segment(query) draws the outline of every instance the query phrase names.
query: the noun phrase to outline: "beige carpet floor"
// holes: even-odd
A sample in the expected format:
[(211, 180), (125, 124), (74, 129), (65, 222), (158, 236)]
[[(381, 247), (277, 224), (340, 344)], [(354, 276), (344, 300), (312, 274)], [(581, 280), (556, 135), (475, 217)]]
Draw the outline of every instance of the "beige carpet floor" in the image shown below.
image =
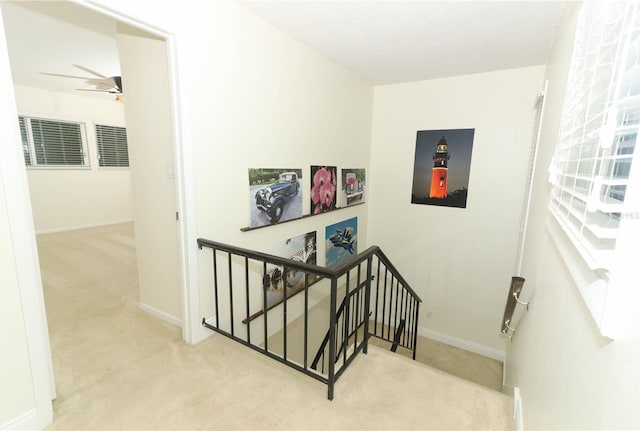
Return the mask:
[(372, 346), (368, 355), (360, 355), (335, 385), (335, 400), (327, 401), (327, 386), (221, 336), (215, 335), (195, 346), (185, 344), (181, 339), (180, 330), (138, 310), (135, 253), (132, 224), (124, 224), (79, 231), (42, 235), (38, 239), (57, 390), (54, 406), (54, 422), (48, 429), (66, 430), (217, 429), (350, 429), (372, 429), (505, 430), (513, 428), (511, 397)]
[[(418, 336), (417, 344), (416, 361), (420, 362), (466, 380), (479, 384), (496, 391), (502, 391), (502, 362), (471, 352), (442, 343), (422, 336)], [(390, 349), (392, 343), (373, 337), (370, 342), (386, 350)], [(412, 351), (398, 347), (397, 353), (408, 358), (412, 358)]]

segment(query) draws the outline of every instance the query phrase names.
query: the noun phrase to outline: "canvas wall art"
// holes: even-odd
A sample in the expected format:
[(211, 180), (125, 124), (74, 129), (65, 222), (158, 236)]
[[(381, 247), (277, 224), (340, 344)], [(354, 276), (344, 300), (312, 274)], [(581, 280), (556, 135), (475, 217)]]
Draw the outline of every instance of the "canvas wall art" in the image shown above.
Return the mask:
[(445, 129), (417, 131), (411, 203), (418, 204), (433, 205), (466, 208), (469, 183), (469, 176), (474, 135), (475, 129)]
[(350, 218), (341, 222), (326, 226), (325, 231), (326, 268), (335, 268), (344, 263), (357, 254), (357, 217)]
[(303, 182), (301, 169), (281, 169), (263, 168), (261, 169), (249, 169), (250, 224), (252, 228), (273, 224), (302, 217), (302, 188)]
[(334, 210), (336, 208), (337, 194), (337, 167), (333, 166), (311, 166), (311, 214), (315, 215)]
[[(304, 290), (305, 282), (305, 273), (289, 268), (285, 271), (283, 266), (271, 264), (267, 264), (263, 279), (263, 288), (266, 292), (266, 310), (270, 309), (283, 302), (285, 294), (287, 298), (289, 298)], [(304, 234), (300, 235), (272, 245), (265, 252), (290, 259), (294, 261), (316, 265), (316, 250), (317, 244), (315, 230)], [(310, 274), (307, 280), (309, 285), (315, 283), (319, 277)], [(262, 306), (259, 310), (249, 317), (249, 321), (263, 314)], [(282, 291), (286, 288), (286, 292)]]
[(365, 184), (366, 178), (365, 173), (365, 169), (346, 169), (342, 169), (342, 207), (360, 203), (365, 203)]

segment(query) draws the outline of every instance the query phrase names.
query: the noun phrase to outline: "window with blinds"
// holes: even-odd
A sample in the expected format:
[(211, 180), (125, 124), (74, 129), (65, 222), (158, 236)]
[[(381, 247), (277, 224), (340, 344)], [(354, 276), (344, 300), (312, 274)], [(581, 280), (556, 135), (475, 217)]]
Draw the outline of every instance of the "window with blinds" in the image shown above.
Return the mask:
[(44, 166), (62, 167), (75, 166), (88, 166), (83, 125), (79, 123), (26, 117), (20, 116), (19, 120), (23, 151), (26, 165), (31, 167)]
[(25, 162), (26, 166), (31, 166), (31, 153), (29, 145), (29, 141), (27, 131), (26, 125), (26, 121), (24, 117), (19, 117), (19, 122), (21, 138), (22, 145)]
[(128, 147), (127, 142), (126, 128), (113, 126), (101, 125), (96, 125), (95, 128), (99, 162), (99, 166), (104, 167), (129, 167)]
[(629, 174), (634, 155), (640, 122), (640, 14), (637, 2), (595, 2), (584, 2), (582, 14), (578, 25), (558, 143), (550, 168), (550, 179), (552, 187), (549, 209), (591, 270), (608, 270), (612, 262), (625, 195), (629, 185)]

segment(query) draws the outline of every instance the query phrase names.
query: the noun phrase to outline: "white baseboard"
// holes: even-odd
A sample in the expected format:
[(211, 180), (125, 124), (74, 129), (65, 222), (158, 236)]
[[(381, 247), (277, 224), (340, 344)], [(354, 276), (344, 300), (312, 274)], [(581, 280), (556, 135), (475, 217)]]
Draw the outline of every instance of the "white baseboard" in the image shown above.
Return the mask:
[(418, 328), (418, 334), (425, 337), (465, 350), (493, 359), (503, 362), (505, 361), (505, 352), (500, 350), (466, 340), (448, 335), (435, 331), (423, 328)]
[(39, 422), (36, 410), (32, 409), (23, 414), (22, 415), (3, 424), (0, 424), (0, 430), (14, 430), (35, 429), (39, 429), (43, 427), (37, 425)]
[(37, 230), (36, 231), (36, 235), (55, 233), (70, 231), (85, 229), (114, 225), (116, 224), (129, 223), (133, 222), (133, 219), (128, 219), (124, 220), (120, 220), (82, 225), (70, 226)]
[(524, 429), (523, 425), (522, 406), (522, 399), (520, 395), (520, 391), (518, 387), (514, 387), (514, 391), (513, 395), (514, 399), (514, 409), (513, 413), (514, 423), (514, 429), (517, 431), (523, 431)]
[(506, 386), (507, 376), (506, 376), (508, 364), (507, 363), (506, 351), (505, 354), (503, 361), (502, 374), (502, 385), (503, 391), (504, 393), (504, 389)]
[(150, 314), (179, 328), (182, 328), (182, 320), (177, 318), (174, 316), (167, 313), (156, 308), (143, 303), (139, 303), (139, 308), (144, 311)]

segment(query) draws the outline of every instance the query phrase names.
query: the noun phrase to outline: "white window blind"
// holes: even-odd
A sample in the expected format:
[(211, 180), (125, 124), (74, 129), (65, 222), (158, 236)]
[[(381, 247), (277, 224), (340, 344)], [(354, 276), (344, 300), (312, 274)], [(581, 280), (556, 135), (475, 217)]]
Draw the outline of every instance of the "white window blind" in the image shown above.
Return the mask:
[(584, 2), (582, 15), (578, 26), (559, 138), (550, 169), (551, 193), (550, 210), (591, 270), (606, 270), (610, 268), (623, 210), (623, 204), (629, 183), (629, 175), (640, 124), (640, 26), (638, 2)]
[(25, 163), (29, 166), (87, 166), (88, 164), (85, 148), (85, 142), (82, 124), (73, 122), (24, 117), (19, 117), (20, 127)]
[(28, 137), (25, 118), (23, 117), (19, 117), (19, 122), (21, 138), (25, 163), (27, 166), (31, 166), (31, 154)]
[(95, 126), (97, 144), (98, 150), (99, 166), (104, 167), (129, 167), (128, 146), (127, 141), (126, 128), (113, 126), (99, 125)]

